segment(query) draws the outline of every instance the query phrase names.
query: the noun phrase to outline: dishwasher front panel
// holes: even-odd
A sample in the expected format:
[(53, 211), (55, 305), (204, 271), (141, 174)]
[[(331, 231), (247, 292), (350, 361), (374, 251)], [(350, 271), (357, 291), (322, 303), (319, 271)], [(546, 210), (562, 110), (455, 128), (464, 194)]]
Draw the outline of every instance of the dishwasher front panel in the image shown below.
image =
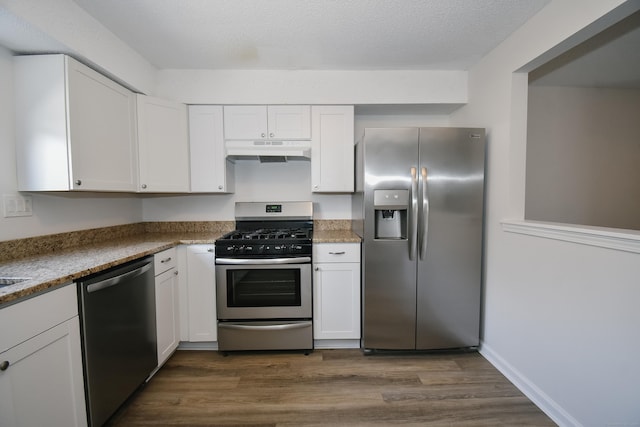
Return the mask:
[(157, 365), (154, 271), (152, 256), (87, 277), (79, 282), (82, 339), (88, 416), (90, 426), (101, 426), (111, 417), (122, 404), (147, 378)]

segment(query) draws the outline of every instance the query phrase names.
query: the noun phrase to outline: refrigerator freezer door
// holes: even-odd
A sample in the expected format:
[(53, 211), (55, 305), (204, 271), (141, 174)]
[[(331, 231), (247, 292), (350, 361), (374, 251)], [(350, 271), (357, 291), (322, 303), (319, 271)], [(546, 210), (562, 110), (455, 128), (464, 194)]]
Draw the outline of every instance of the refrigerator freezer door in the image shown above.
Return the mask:
[[(418, 171), (418, 128), (400, 128), (398, 129), (366, 129), (363, 142), (364, 170), (364, 211), (363, 276), (363, 333), (362, 346), (366, 349), (415, 349), (416, 301), (416, 235), (414, 227), (417, 211), (417, 184), (412, 188), (411, 170)], [(375, 239), (375, 213), (374, 194), (376, 190), (408, 191), (407, 220), (402, 225), (408, 229), (401, 234), (406, 237), (397, 239), (381, 238)], [(410, 250), (413, 250), (414, 261), (410, 259)], [(413, 236), (408, 232), (414, 228)], [(402, 206), (392, 206), (396, 209)]]
[[(427, 232), (419, 234), (419, 248), (425, 249), (418, 260), (416, 349), (423, 350), (478, 346), (479, 342), (479, 331), (481, 280), (485, 140), (483, 129), (436, 128), (420, 128), (420, 195), (429, 199), (420, 201), (422, 219), (428, 216), (428, 223), (421, 223), (418, 228)], [(427, 216), (425, 210), (427, 206), (429, 211)], [(426, 241), (422, 240), (424, 234)]]

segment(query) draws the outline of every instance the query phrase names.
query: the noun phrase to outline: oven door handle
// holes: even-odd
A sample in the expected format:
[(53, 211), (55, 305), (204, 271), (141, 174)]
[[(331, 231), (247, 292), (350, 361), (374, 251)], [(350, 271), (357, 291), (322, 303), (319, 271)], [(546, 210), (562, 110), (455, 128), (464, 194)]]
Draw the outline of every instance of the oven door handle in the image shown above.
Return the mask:
[(299, 257), (295, 258), (291, 258), (255, 259), (246, 259), (224, 258), (216, 258), (215, 261), (216, 264), (236, 265), (271, 265), (278, 264), (276, 265), (285, 264), (306, 264), (311, 262), (311, 257)]
[(311, 322), (293, 323), (286, 324), (266, 325), (252, 325), (230, 324), (219, 322), (218, 325), (219, 328), (241, 330), (261, 331), (268, 330), (288, 330), (304, 328), (308, 328), (310, 323)]

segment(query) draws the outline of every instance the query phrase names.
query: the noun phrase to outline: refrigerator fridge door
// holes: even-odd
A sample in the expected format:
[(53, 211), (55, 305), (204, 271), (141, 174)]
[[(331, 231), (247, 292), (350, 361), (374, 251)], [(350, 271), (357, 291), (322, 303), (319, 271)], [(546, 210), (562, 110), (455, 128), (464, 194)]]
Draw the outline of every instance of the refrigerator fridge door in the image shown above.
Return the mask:
[(420, 128), (419, 204), (421, 216), (418, 231), (417, 313), (416, 348), (426, 350), (478, 346), (479, 334), (482, 252), (483, 208), (485, 142), (484, 129), (434, 128)]
[[(376, 129), (367, 128), (365, 132), (363, 143), (364, 173), (364, 207), (363, 278), (364, 287), (363, 308), (363, 331), (362, 346), (366, 349), (414, 349), (416, 329), (416, 284), (418, 185), (417, 177), (418, 165), (418, 128)], [(399, 218), (397, 223), (385, 225), (394, 218)], [(395, 199), (397, 195), (397, 202), (385, 201)], [(376, 237), (376, 222), (378, 226)]]

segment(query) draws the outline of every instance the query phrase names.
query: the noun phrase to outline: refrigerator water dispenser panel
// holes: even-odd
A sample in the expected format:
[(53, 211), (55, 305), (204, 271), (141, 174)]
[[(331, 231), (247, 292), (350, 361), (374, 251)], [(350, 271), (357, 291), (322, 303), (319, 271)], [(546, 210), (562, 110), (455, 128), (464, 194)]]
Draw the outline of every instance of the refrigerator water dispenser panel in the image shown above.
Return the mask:
[(374, 197), (375, 223), (375, 239), (390, 239), (394, 240), (407, 238), (407, 217), (409, 205), (409, 190), (399, 189), (397, 190), (374, 190)]

